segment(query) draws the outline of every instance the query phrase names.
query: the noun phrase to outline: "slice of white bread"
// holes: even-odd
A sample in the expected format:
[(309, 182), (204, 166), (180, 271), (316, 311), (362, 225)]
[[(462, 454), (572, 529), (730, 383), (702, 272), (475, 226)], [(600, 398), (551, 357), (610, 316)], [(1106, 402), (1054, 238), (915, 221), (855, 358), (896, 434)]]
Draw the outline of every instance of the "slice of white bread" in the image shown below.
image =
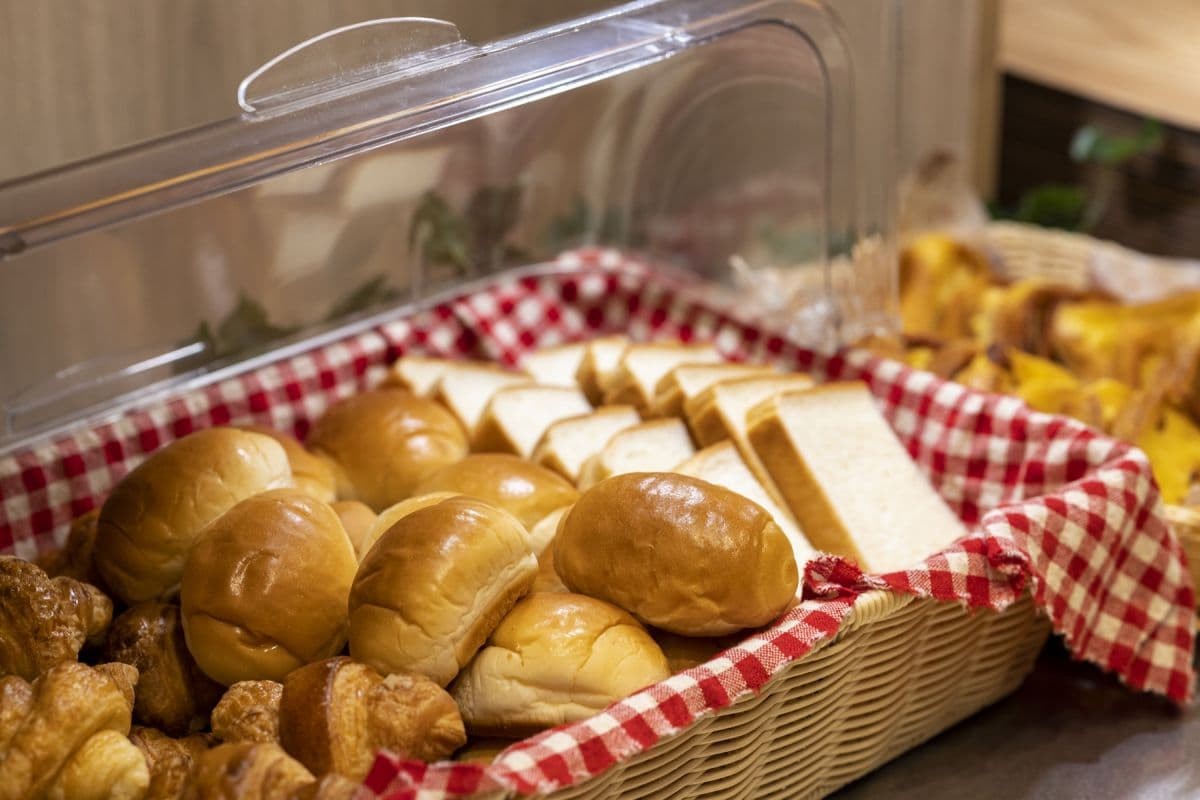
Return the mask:
[(704, 447), (725, 439), (732, 439), (736, 442), (745, 442), (746, 412), (774, 394), (810, 388), (815, 384), (809, 376), (799, 373), (792, 373), (759, 377), (737, 378), (714, 383), (685, 403), (685, 416), (698, 444)]
[(660, 379), (655, 388), (655, 396), (647, 411), (647, 417), (683, 416), (685, 402), (701, 393), (717, 382), (742, 378), (775, 376), (779, 374), (774, 368), (766, 366), (729, 363), (686, 364), (675, 367)]
[(609, 477), (634, 472), (653, 472), (670, 471), (673, 467), (694, 455), (695, 447), (684, 423), (676, 418), (666, 418), (642, 423), (615, 434), (600, 452), (588, 459), (582, 469), (578, 486), (582, 491)]
[(591, 404), (578, 388), (527, 384), (502, 388), (493, 394), (475, 430), (471, 448), (478, 452), (503, 452), (512, 453), (528, 459), (548, 428), (557, 421), (592, 412)]
[(673, 471), (704, 480), (735, 492), (756, 503), (768, 512), (789, 540), (798, 566), (802, 572), (807, 561), (816, 555), (816, 551), (789, 510), (774, 501), (746, 463), (737, 447), (730, 441), (724, 441), (701, 450), (689, 459), (675, 467)]
[(722, 362), (722, 357), (713, 346), (706, 344), (687, 344), (679, 342), (656, 342), (640, 344), (631, 344), (625, 351), (604, 395), (604, 401), (608, 404), (626, 403), (641, 409), (647, 408), (653, 400), (658, 382), (673, 369), (684, 364), (716, 364)]
[(576, 374), (576, 381), (593, 405), (600, 405), (608, 386), (626, 348), (630, 344), (626, 336), (610, 336), (592, 340), (588, 344)]
[(450, 409), (463, 425), (469, 435), (476, 429), (488, 403), (496, 392), (506, 387), (532, 383), (530, 376), (524, 373), (505, 369), (499, 366), (478, 362), (456, 362), (446, 368), (437, 384), (434, 396)]
[(558, 421), (549, 427), (533, 453), (532, 460), (557, 472), (577, 484), (584, 461), (600, 451), (615, 434), (641, 422), (640, 416), (632, 406), (619, 405), (615, 406), (602, 406), (591, 413)]
[(773, 479), (752, 448), (747, 437), (746, 413), (753, 407), (773, 395), (783, 391), (809, 389), (815, 384), (809, 376), (797, 373), (760, 377), (740, 378), (717, 382), (694, 397), (692, 401), (685, 402), (685, 413), (694, 438), (702, 448), (724, 440), (732, 440), (738, 447), (745, 461), (777, 505), (786, 506), (785, 498), (775, 484)]
[(448, 367), (463, 363), (449, 359), (418, 356), (403, 356), (391, 365), (382, 385), (402, 388), (423, 397), (434, 397), (438, 383)]
[(754, 407), (749, 414), (749, 440), (773, 477), (812, 544), (821, 550), (854, 559), (868, 573), (883, 573), (911, 567), (968, 533), (964, 525), (945, 504), (887, 424), (866, 387), (860, 383), (834, 383), (803, 391), (779, 394)]
[(588, 343), (574, 343), (540, 349), (529, 353), (522, 358), (521, 367), (532, 376), (537, 383), (548, 385), (578, 386), (576, 375), (588, 347)]

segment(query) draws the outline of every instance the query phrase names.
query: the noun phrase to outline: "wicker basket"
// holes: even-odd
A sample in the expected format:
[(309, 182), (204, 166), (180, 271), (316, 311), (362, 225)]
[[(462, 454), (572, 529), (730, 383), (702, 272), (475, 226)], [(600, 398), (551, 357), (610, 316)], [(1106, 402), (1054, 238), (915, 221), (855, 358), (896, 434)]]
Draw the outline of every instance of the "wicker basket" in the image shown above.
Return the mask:
[(1028, 594), (1003, 612), (970, 613), (958, 605), (874, 591), (860, 597), (839, 635), (788, 667), (762, 690), (587, 782), (549, 795), (554, 798), (787, 798), (822, 797), (859, 778), (1015, 690), (1030, 670), (1050, 630), (1049, 622), (1036, 612)]
[[(1005, 222), (989, 224), (986, 234), (987, 243), (998, 260), (1007, 278), (1039, 278), (1053, 280), (1079, 289), (1088, 288), (1093, 264), (1103, 259), (1110, 268), (1126, 263), (1132, 270), (1135, 262), (1145, 262), (1147, 257), (1126, 248), (1082, 234), (1051, 230), (1025, 224)], [(1167, 518), (1185, 551), (1196, 588), (1200, 592), (1200, 514), (1186, 507), (1167, 505)]]

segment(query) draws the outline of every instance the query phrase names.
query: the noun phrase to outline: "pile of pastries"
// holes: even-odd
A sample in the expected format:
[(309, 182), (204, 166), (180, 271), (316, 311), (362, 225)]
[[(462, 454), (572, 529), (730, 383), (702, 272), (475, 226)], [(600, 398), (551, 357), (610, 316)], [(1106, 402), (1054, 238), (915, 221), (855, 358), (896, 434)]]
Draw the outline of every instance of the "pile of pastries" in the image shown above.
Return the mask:
[(984, 255), (962, 242), (937, 233), (914, 238), (902, 255), (900, 285), (903, 338), (874, 339), (863, 343), (879, 352), (980, 390), (1015, 394), (1037, 410), (1073, 416), (1116, 437), (1135, 443), (1147, 453), (1167, 504), (1186, 504), (1200, 474), (1200, 291), (1187, 291), (1154, 302), (1125, 303), (1098, 287), (1068, 286), (1047, 278), (999, 279)]
[(613, 701), (711, 657), (749, 631), (769, 625), (796, 602), (804, 563), (818, 550), (840, 553), (877, 572), (907, 566), (966, 532), (904, 452), (862, 384), (813, 385), (806, 376), (724, 361), (713, 347), (678, 342), (638, 344), (616, 336), (533, 352), (519, 368), (410, 356), (398, 360), (381, 387), (337, 401), (315, 421), (304, 443), (264, 427), (220, 427), (193, 433), (154, 452), (116, 485), (101, 507), (75, 521), (63, 547), (36, 564), (0, 556), (0, 800), (40, 798), (346, 798), (352, 796), (381, 749), (412, 759), (488, 759), (509, 740), (595, 714)]

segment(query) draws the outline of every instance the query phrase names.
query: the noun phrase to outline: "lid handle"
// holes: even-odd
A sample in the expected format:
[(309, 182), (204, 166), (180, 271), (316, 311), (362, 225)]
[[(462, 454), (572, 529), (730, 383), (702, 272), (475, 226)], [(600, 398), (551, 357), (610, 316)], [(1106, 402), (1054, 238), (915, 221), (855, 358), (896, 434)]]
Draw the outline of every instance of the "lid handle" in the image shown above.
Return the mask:
[(475, 50), (463, 37), (455, 24), (438, 19), (415, 17), (398, 17), (366, 21), (328, 31), (298, 44), (272, 58), (245, 78), (238, 87), (237, 100), (240, 107), (251, 115), (304, 106), (333, 95), (347, 94), (395, 77), (423, 72), (450, 59), (457, 60)]

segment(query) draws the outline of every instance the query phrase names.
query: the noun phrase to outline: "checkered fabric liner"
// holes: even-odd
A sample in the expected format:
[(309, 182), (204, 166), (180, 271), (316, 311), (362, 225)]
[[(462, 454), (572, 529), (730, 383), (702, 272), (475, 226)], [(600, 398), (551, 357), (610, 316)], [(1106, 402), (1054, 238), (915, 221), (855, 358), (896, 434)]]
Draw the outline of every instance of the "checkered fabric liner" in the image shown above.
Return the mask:
[(63, 540), (68, 521), (98, 504), (112, 485), (151, 451), (194, 430), (220, 424), (261, 423), (304, 436), (312, 420), (334, 401), (377, 384), (389, 362), (406, 353), (490, 359), (512, 365), (531, 349), (621, 331), (636, 339), (667, 338), (712, 341), (730, 358), (774, 363), (824, 379), (865, 380), (901, 440), (953, 509), (974, 529), (968, 537), (909, 571), (867, 576), (840, 558), (822, 557), (807, 567), (804, 601), (770, 628), (702, 665), (627, 697), (590, 719), (542, 733), (510, 747), (490, 765), (417, 763), (381, 754), (365, 783), (376, 796), (394, 798), (462, 797), (480, 793), (545, 792), (580, 782), (761, 688), (779, 671), (837, 633), (859, 593), (880, 588), (995, 610), (1006, 608), (1027, 588), (1076, 656), (1114, 672), (1130, 687), (1162, 694), (1182, 705), (1192, 700), (1193, 591), (1180, 546), (1162, 517), (1162, 505), (1144, 454), (1070, 420), (1033, 412), (1016, 399), (981, 394), (859, 351), (826, 358), (741, 318), (701, 284), (613, 252), (592, 250), (565, 254), (551, 267), (499, 276), (491, 285), (338, 342), (123, 415), (117, 419), (40, 442), (0, 459), (0, 551), (32, 558)]

